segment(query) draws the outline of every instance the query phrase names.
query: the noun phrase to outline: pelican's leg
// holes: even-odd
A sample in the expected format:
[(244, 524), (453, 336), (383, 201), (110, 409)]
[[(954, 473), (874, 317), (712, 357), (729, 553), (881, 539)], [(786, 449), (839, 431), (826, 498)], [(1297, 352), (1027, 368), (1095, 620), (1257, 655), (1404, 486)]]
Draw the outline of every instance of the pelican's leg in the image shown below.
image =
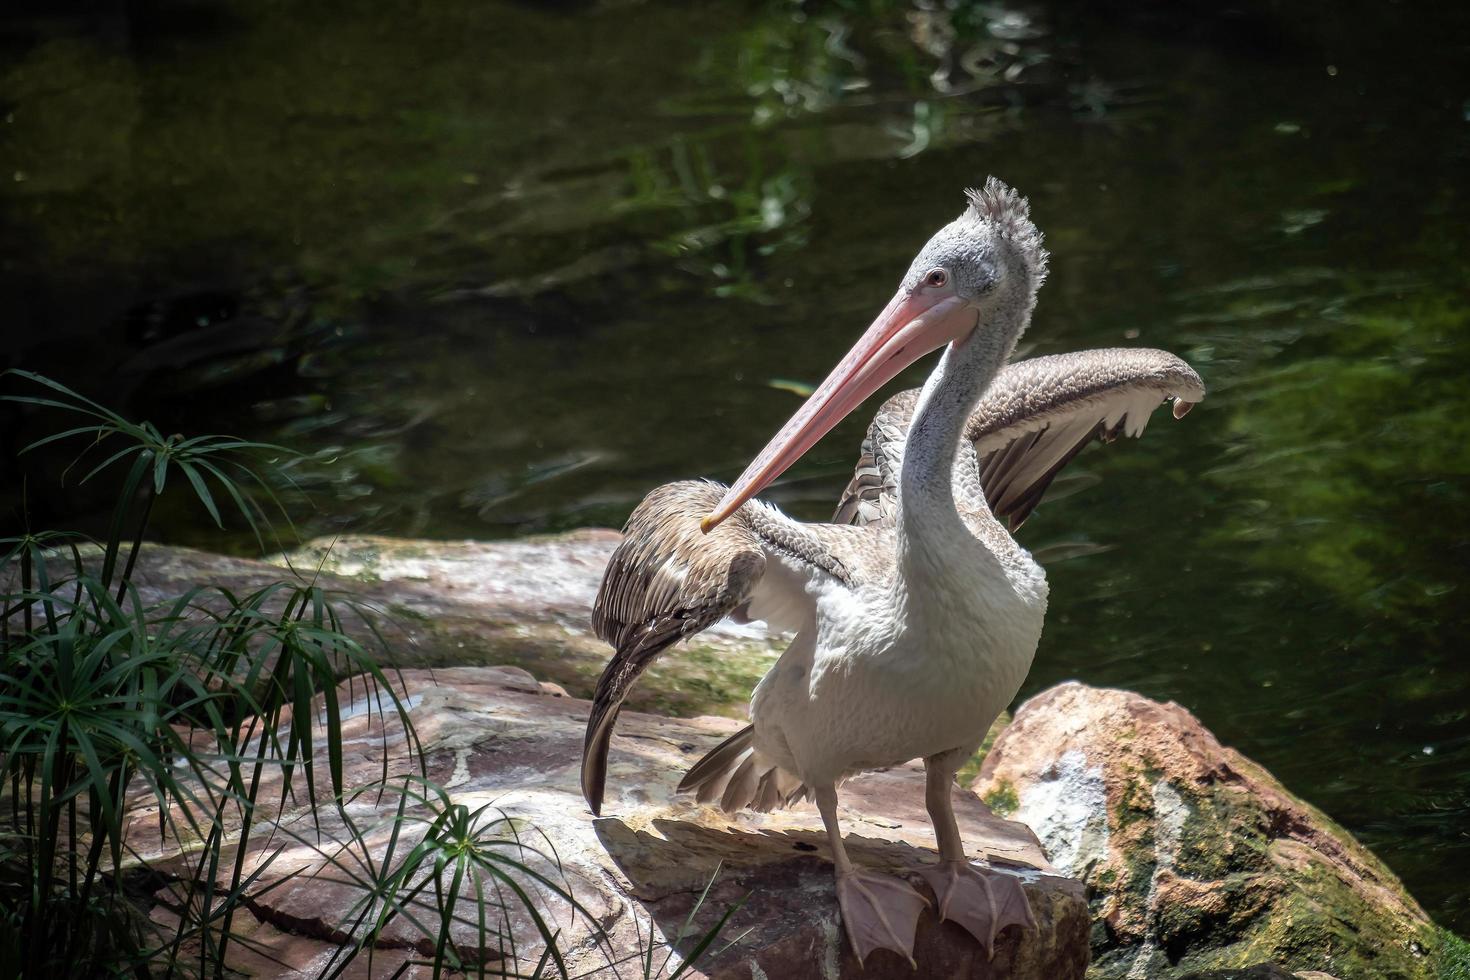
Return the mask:
[(934, 890), (939, 903), (940, 919), (953, 919), (972, 934), (985, 948), (988, 956), (993, 955), (994, 938), (1006, 925), (1017, 924), (1025, 928), (1036, 928), (1025, 893), (1016, 878), (1007, 874), (982, 871), (972, 866), (966, 856), (953, 810), (952, 799), (953, 778), (960, 761), (948, 753), (926, 759), (926, 805), (932, 821), (941, 859), (937, 866), (920, 870)]
[(930, 902), (904, 879), (855, 868), (847, 857), (837, 816), (837, 799), (835, 789), (829, 786), (815, 790), (814, 795), (830, 840), (836, 875), (836, 889), (844, 925), (860, 963), (874, 949), (886, 948), (901, 954), (913, 965), (913, 947), (919, 915)]

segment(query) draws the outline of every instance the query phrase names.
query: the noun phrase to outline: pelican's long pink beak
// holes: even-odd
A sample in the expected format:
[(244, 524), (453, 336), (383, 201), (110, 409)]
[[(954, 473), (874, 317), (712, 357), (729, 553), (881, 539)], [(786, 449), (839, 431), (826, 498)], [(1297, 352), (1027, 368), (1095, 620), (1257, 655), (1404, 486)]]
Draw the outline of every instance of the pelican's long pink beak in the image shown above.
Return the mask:
[(776, 479), (871, 394), (913, 362), (946, 343), (964, 339), (977, 323), (975, 310), (948, 289), (920, 289), (913, 292), (900, 291), (826, 379), (733, 484), (715, 509), (701, 521), (701, 530), (709, 532)]

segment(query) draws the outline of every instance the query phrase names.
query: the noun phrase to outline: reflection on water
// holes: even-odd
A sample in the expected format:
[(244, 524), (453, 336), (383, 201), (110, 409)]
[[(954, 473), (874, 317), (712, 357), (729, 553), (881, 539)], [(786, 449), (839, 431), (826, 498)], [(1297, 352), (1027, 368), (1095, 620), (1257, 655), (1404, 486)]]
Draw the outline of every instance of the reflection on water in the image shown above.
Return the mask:
[[(1453, 9), (1422, 25), (1363, 6), (1282, 13), (1267, 4), (1177, 12), (1062, 4), (729, 3), (702, 5), (384, 3), (346, 17), (314, 4), (165, 5), (118, 18), (5, 22), (1, 277), (11, 354), (177, 429), (239, 431), (306, 449), (291, 477), (316, 503), (298, 510), (307, 529), (492, 537), (619, 521), (649, 486), (679, 476), (733, 477), (885, 299), (916, 246), (960, 207), (959, 189), (993, 171), (1028, 192), (1055, 256), (1028, 345), (1032, 354), (1123, 343), (1157, 345), (1186, 355), (1208, 380), (1211, 397), (1183, 422), (1157, 419), (1145, 440), (1087, 453), (1070, 469), (1021, 536), (1049, 565), (1055, 603), (1028, 693), (1069, 676), (1175, 699), (1379, 849), (1443, 923), (1470, 929), (1470, 679), (1461, 653), (1470, 479), (1464, 175), (1470, 162), (1469, 81), (1449, 39), (1467, 26)], [(772, 493), (805, 518), (827, 516), (867, 419), (855, 416)], [(78, 489), (29, 504), (38, 521), (87, 521), (98, 503)], [(167, 536), (215, 547), (249, 548), (185, 512), (164, 514)], [(1385, 72), (1383, 49), (1415, 53)], [(7, 420), (4, 449), (28, 436)], [(21, 488), (3, 477), (12, 511)]]

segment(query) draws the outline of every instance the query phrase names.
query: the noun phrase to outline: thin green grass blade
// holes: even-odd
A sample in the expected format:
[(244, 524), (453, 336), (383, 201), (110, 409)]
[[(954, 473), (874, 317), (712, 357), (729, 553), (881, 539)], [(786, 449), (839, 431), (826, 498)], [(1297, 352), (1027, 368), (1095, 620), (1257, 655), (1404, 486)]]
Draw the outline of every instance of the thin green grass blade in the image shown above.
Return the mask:
[(192, 463), (181, 461), (178, 466), (194, 489), (197, 498), (203, 505), (217, 527), (223, 528), (223, 521), (212, 494)]
[(730, 919), (744, 904), (744, 899), (731, 907), (727, 908), (713, 928), (703, 936), (676, 970), (669, 976), (668, 980), (676, 980), (695, 966), (699, 959), (718, 937), (725, 927)]
[(96, 444), (114, 432), (110, 427), (98, 425), (91, 425), (73, 428), (49, 435), (31, 442), (21, 449), (20, 453), (27, 453), (46, 445), (64, 440), (79, 435), (90, 433), (97, 436)]
[[(142, 445), (132, 444), (110, 455), (97, 465), (78, 481), (78, 485), (83, 485), (116, 462), (131, 454), (149, 452), (148, 448)], [(85, 450), (82, 455), (77, 457), (73, 464), (79, 463), (85, 455)]]
[(149, 453), (143, 452), (135, 460), (124, 483), (110, 523), (107, 541), (104, 552), (104, 560), (101, 579), (104, 589), (110, 589), (115, 571), (123, 533), (123, 528), (132, 503), (149, 465)]
[[(104, 406), (82, 395), (65, 385), (41, 374), (17, 368), (5, 370), (0, 376), (14, 375), (41, 385), (66, 396), (82, 404), (78, 405), (61, 402), (55, 403), (56, 407), (92, 414), (119, 426), (131, 427), (131, 423)], [(31, 400), (22, 396), (7, 396), (2, 396), (5, 400), (18, 401)]]

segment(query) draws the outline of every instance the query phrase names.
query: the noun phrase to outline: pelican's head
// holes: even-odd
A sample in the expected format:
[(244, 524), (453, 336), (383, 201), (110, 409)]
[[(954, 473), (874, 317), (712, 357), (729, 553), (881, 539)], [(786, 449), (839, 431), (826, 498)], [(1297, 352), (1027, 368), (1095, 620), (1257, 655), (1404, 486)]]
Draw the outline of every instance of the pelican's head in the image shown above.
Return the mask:
[(1015, 191), (992, 176), (981, 190), (966, 190), (967, 208), (954, 220), (939, 230), (918, 253), (900, 284), (899, 294), (914, 296), (954, 295), (980, 313), (1004, 287), (1015, 287), (1015, 292), (1034, 294), (1046, 274), (1048, 256), (1042, 245), (1042, 235), (1030, 219), (1028, 202)]
[(919, 358), (945, 344), (965, 342), (997, 304), (1024, 301), (1028, 309), (1047, 270), (1041, 235), (1030, 219), (1027, 200), (992, 176), (980, 190), (967, 190), (967, 209), (933, 236), (915, 258), (891, 300), (849, 352), (726, 493), (717, 508), (700, 523), (707, 533), (789, 468), (827, 432), (881, 386)]

